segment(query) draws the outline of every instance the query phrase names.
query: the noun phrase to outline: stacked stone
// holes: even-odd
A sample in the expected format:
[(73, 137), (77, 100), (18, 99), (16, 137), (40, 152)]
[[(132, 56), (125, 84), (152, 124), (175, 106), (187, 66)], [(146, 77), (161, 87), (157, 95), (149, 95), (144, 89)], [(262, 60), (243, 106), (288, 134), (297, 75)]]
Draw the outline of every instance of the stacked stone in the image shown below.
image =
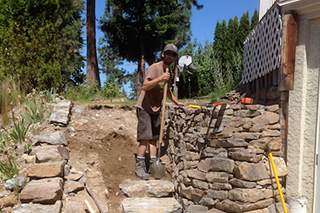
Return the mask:
[[(24, 171), (20, 173), (18, 177), (6, 181), (5, 186), (8, 192), (13, 191), (20, 192), (19, 197), (20, 203), (12, 209), (10, 208), (16, 204), (17, 197), (17, 193), (12, 193), (5, 197), (0, 196), (0, 206), (1, 212), (12, 212), (16, 213), (35, 212), (60, 213), (64, 207), (64, 212), (74, 212), (74, 205), (65, 202), (63, 205), (63, 196), (83, 190), (84, 190), (85, 178), (83, 173), (76, 171), (68, 164), (69, 156), (69, 152), (67, 146), (67, 140), (65, 134), (60, 131), (33, 136), (33, 143), (31, 154), (22, 154), (21, 158), (26, 163), (27, 167)], [(49, 121), (56, 126), (65, 126), (69, 124), (71, 108), (72, 106), (71, 101), (57, 99), (57, 103), (46, 105), (52, 109), (52, 112)], [(8, 207), (8, 211), (3, 208)]]
[(201, 205), (211, 209), (217, 209), (227, 212), (248, 212), (258, 210), (262, 212), (275, 212), (277, 208), (282, 209), (282, 204), (279, 205), (280, 198), (276, 183), (267, 153), (267, 144), (271, 149), (279, 178), (281, 182), (287, 173), (282, 150), (282, 141), (280, 133), (279, 105), (270, 106), (233, 104), (224, 109), (221, 105), (215, 108), (203, 107), (199, 109), (195, 109), (170, 105), (167, 113), (165, 142), (169, 145), (167, 151), (170, 161), (169, 169), (175, 186), (176, 198), (180, 200), (185, 209), (193, 205)]

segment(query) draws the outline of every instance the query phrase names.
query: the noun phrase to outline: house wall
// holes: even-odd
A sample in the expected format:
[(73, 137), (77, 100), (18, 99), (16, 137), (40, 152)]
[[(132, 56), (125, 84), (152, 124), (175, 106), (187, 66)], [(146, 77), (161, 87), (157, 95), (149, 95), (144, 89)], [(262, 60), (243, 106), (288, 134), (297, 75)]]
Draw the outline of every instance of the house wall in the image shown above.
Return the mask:
[(296, 57), (294, 79), (294, 89), (289, 92), (288, 125), (287, 163), (288, 173), (286, 186), (287, 194), (289, 200), (297, 200), (306, 198), (307, 202), (307, 212), (313, 212), (313, 207), (315, 160), (316, 146), (318, 97), (320, 57), (320, 18), (306, 18), (303, 16), (298, 16), (298, 38), (296, 50)]
[(267, 12), (276, 1), (277, 0), (262, 0), (264, 1), (260, 1), (259, 12), (259, 20), (263, 19), (262, 18)]

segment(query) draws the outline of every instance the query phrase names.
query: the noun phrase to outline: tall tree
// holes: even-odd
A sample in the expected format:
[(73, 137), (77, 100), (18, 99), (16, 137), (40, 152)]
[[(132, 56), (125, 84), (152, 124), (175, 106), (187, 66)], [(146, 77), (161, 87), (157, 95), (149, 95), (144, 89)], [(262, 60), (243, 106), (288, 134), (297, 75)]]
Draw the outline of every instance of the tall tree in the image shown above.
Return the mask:
[(96, 44), (96, 29), (95, 4), (95, 0), (87, 0), (87, 26), (86, 30), (87, 34), (87, 81), (88, 85), (97, 84), (98, 87), (102, 86), (101, 85), (99, 74), (97, 57)]
[[(115, 95), (122, 94), (121, 90), (124, 86), (132, 77), (132, 75), (128, 74), (127, 73), (125, 69), (119, 68), (123, 63), (123, 59), (120, 57), (114, 54), (113, 53), (110, 48), (104, 48), (98, 47), (99, 57), (99, 64), (101, 65), (101, 69), (100, 70), (105, 74), (106, 78), (104, 84), (105, 85), (101, 88), (105, 91), (102, 92), (107, 95), (109, 94), (111, 95)], [(104, 39), (105, 38), (100, 38), (99, 44), (103, 43)], [(118, 97), (116, 96), (110, 96), (109, 98)], [(119, 88), (117, 92), (116, 88)], [(112, 91), (112, 93), (109, 92)]]
[(80, 14), (83, 9), (83, 1), (79, 0), (50, 0), (46, 1), (28, 0), (2, 0), (0, 4), (0, 79), (8, 75), (12, 76), (17, 80), (29, 91), (33, 88), (42, 90), (52, 87), (61, 88), (70, 81), (75, 82), (80, 82), (82, 78), (80, 71), (83, 66), (83, 57), (80, 55), (79, 50), (83, 44), (81, 37), (81, 30), (82, 24)]
[[(177, 37), (178, 31), (189, 27), (190, 10), (186, 9), (186, 2), (195, 2), (188, 0), (183, 1), (177, 0), (165, 0), (161, 1), (153, 0), (137, 0), (133, 1), (117, 0), (107, 0), (107, 7), (100, 23), (100, 28), (105, 34), (106, 39), (113, 53), (125, 59), (130, 62), (138, 62), (137, 79), (137, 97), (140, 95), (142, 84), (145, 74), (145, 63), (150, 64), (154, 62), (156, 57), (155, 53), (160, 51), (166, 43), (178, 43), (184, 44), (183, 38), (184, 39), (188, 38), (181, 36)], [(178, 42), (174, 39), (178, 37)]]
[(259, 21), (259, 14), (256, 8), (253, 15), (251, 18), (251, 30), (254, 28)]
[[(229, 44), (228, 48), (229, 50), (234, 51), (236, 48), (236, 39), (238, 36), (239, 25), (238, 21), (238, 17), (236, 15), (234, 19), (229, 19), (228, 26), (227, 34), (228, 46)], [(227, 58), (230, 59), (230, 57)]]
[[(128, 82), (128, 78), (130, 75), (126, 73), (127, 72), (123, 69), (118, 67), (122, 65), (123, 65), (123, 59), (112, 52), (110, 48), (104, 48), (98, 47), (99, 57), (99, 62), (101, 65), (101, 70), (106, 76), (106, 80), (104, 84), (112, 82), (116, 82), (120, 84), (124, 84)], [(101, 42), (103, 39), (102, 37)]]
[(247, 12), (243, 14), (240, 20), (239, 29), (239, 33), (237, 39), (237, 45), (239, 48), (240, 54), (244, 53), (243, 52), (243, 44), (245, 40), (245, 39), (250, 32), (251, 29), (250, 22), (249, 12), (247, 10)]
[(229, 19), (227, 33), (227, 44), (226, 42), (227, 48), (227, 53), (226, 62), (230, 67), (231, 70), (236, 70), (235, 66), (237, 66), (238, 65), (234, 63), (235, 61), (233, 60), (235, 52), (237, 52), (238, 51), (236, 47), (236, 39), (238, 36), (239, 25), (237, 16), (236, 15), (234, 19)]
[(228, 49), (230, 41), (226, 38), (228, 38), (228, 28), (224, 19), (220, 25), (219, 21), (217, 22), (214, 34), (214, 38), (213, 47), (215, 57), (217, 57), (217, 59), (222, 66), (222, 70), (226, 70), (227, 63), (228, 57)]

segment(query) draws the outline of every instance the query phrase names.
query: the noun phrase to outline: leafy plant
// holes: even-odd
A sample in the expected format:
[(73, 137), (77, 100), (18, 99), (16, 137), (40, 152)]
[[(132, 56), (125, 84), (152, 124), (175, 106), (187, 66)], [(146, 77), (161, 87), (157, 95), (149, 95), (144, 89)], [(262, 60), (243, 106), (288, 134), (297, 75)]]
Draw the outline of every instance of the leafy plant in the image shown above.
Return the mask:
[(22, 119), (17, 122), (19, 123), (14, 123), (14, 127), (9, 131), (9, 135), (15, 144), (20, 144), (27, 140), (28, 139), (28, 135), (30, 130), (29, 126), (30, 128), (31, 123), (26, 124), (24, 123), (24, 119)]
[(37, 88), (41, 90), (53, 87), (62, 88), (68, 81), (82, 82), (84, 75), (81, 74), (81, 69), (84, 65), (84, 58), (79, 52), (84, 43), (81, 35), (82, 21), (81, 16), (84, 6), (84, 1), (80, 0), (64, 1), (18, 1), (0, 1), (0, 65), (0, 80), (6, 76), (11, 76), (22, 81), (22, 86), (29, 91), (33, 88)]
[(19, 171), (16, 159), (13, 156), (9, 157), (8, 155), (7, 160), (7, 162), (2, 162), (4, 161), (0, 160), (0, 173), (2, 177), (2, 178), (6, 180), (11, 179), (15, 177), (19, 174)]
[(22, 113), (22, 116), (27, 123), (36, 123), (42, 121), (44, 118), (44, 113), (43, 115), (44, 109), (44, 108), (40, 99), (38, 104), (35, 98), (27, 98), (25, 101), (25, 108)]
[(0, 131), (0, 150), (4, 151), (4, 149), (5, 151), (10, 144), (11, 146), (11, 143), (7, 134), (4, 134), (4, 133)]
[(96, 94), (98, 94), (99, 88), (98, 90), (97, 84), (93, 84), (89, 86), (87, 86), (82, 84), (77, 86), (69, 85), (67, 88), (62, 94), (66, 99), (74, 101), (84, 102), (93, 101)]
[(57, 90), (56, 88), (52, 88), (47, 90), (46, 89), (43, 93), (43, 96), (47, 102), (52, 103), (56, 102), (55, 101), (55, 97)]
[(26, 143), (23, 147), (24, 152), (29, 154), (32, 150), (32, 147), (31, 149), (32, 145), (31, 143)]

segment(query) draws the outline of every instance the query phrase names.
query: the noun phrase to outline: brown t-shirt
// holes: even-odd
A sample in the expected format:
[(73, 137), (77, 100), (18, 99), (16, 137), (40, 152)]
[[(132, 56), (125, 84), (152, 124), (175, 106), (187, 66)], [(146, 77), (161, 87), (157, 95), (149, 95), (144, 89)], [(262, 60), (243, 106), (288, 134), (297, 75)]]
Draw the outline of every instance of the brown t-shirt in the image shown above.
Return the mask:
[[(146, 91), (142, 90), (137, 102), (137, 107), (144, 109), (146, 111), (151, 114), (156, 114), (160, 113), (161, 106), (163, 98), (164, 82), (161, 82), (152, 89), (148, 91)], [(164, 68), (163, 70), (162, 62), (158, 62), (153, 64), (148, 68), (147, 73), (145, 77), (145, 80), (152, 80), (158, 77), (164, 73)], [(168, 90), (169, 88), (171, 82), (169, 82), (168, 86)]]

